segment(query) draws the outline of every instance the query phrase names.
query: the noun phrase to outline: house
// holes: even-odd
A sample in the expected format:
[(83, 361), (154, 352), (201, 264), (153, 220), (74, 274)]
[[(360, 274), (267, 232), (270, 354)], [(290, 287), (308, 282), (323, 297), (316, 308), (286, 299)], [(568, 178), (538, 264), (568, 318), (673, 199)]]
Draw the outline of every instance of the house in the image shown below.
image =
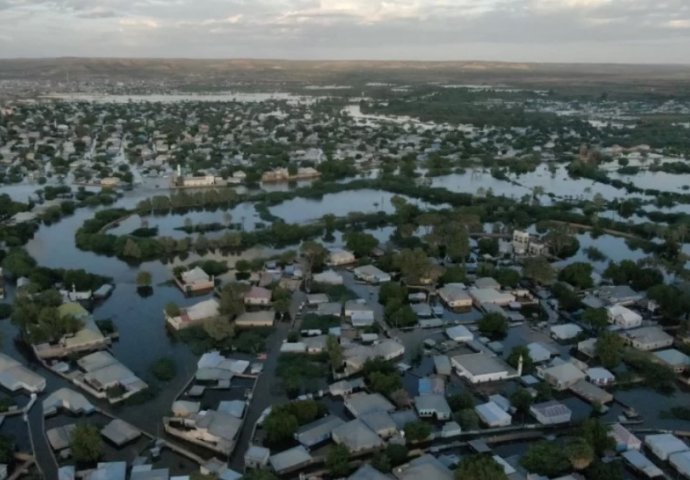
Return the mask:
[(82, 394), (67, 388), (60, 388), (52, 393), (42, 401), (43, 413), (46, 417), (56, 413), (61, 409), (66, 410), (75, 415), (87, 415), (97, 410)]
[(244, 301), (245, 305), (252, 306), (265, 306), (270, 305), (272, 296), (272, 292), (265, 288), (257, 286), (253, 286), (244, 296)]
[(170, 434), (227, 456), (232, 452), (236, 438), (242, 425), (242, 420), (226, 413), (213, 410), (204, 410), (192, 416), (184, 418), (176, 417), (164, 419), (165, 431)]
[(482, 277), (476, 279), (474, 283), (475, 287), (482, 290), (487, 289), (500, 290), (501, 286), (496, 280), (491, 277)]
[(322, 272), (317, 273), (312, 276), (312, 280), (314, 283), (328, 285), (342, 285), (344, 281), (343, 277), (339, 274), (333, 270), (326, 270)]
[(634, 291), (632, 288), (626, 285), (618, 285), (614, 286), (602, 286), (597, 290), (596, 294), (605, 304), (612, 305), (617, 305), (627, 306), (640, 301), (644, 298), (644, 295)]
[(10, 391), (15, 392), (19, 390), (24, 390), (30, 393), (38, 393), (43, 391), (46, 386), (46, 380), (8, 355), (0, 353), (0, 385)]
[(453, 421), (449, 421), (444, 424), (441, 431), (441, 438), (449, 438), (460, 435), (462, 432), (461, 426), (457, 422)]
[(347, 265), (356, 262), (356, 258), (354, 254), (348, 250), (340, 249), (330, 249), (327, 263), (328, 265), (337, 266)]
[(389, 413), (393, 412), (396, 408), (384, 397), (378, 393), (368, 393), (360, 392), (351, 395), (344, 398), (344, 405), (349, 412), (356, 418), (373, 411), (383, 411)]
[(250, 468), (259, 469), (266, 467), (269, 461), (270, 454), (270, 450), (267, 448), (254, 445), (250, 445), (246, 452), (244, 456), (244, 463), (246, 468)]
[(216, 299), (212, 298), (200, 302), (188, 307), (180, 309), (180, 314), (176, 316), (171, 316), (164, 310), (166, 321), (169, 326), (175, 330), (179, 330), (203, 324), (205, 322), (217, 318), (220, 314), (220, 304)]
[(102, 436), (118, 447), (120, 447), (137, 439), (141, 436), (141, 431), (120, 419), (116, 418), (107, 424), (100, 432)]
[(570, 362), (565, 362), (551, 366), (538, 368), (538, 374), (545, 380), (555, 389), (561, 391), (569, 388), (580, 380), (584, 380), (587, 375)]
[(530, 235), (527, 231), (513, 230), (512, 245), (514, 253), (519, 256), (526, 254), (529, 246), (530, 240)]
[(317, 305), (316, 314), (322, 316), (333, 316), (340, 317), (342, 314), (343, 307), (341, 303), (337, 302), (329, 302), (325, 303), (321, 303)]
[(482, 422), (490, 428), (508, 426), (512, 423), (512, 416), (506, 412), (496, 404), (493, 402), (488, 402), (486, 403), (475, 406), (474, 409)]
[(453, 473), (441, 462), (435, 457), (429, 454), (425, 454), (404, 465), (394, 468), (393, 473), (398, 480), (416, 480), (425, 479), (432, 480), (453, 480)]
[(74, 333), (64, 335), (56, 344), (49, 344), (47, 343), (35, 345), (34, 350), (39, 357), (45, 359), (60, 357), (64, 357), (74, 353), (104, 349), (110, 344), (110, 338), (105, 337), (89, 313), (79, 303), (66, 303), (58, 307), (57, 313), (60, 318), (64, 318), (68, 316), (78, 319), (83, 323), (82, 328)]
[(452, 371), (452, 368), (450, 360), (447, 355), (435, 355), (433, 358), (435, 370), (437, 374), (447, 376), (451, 375)]
[(613, 324), (623, 329), (635, 328), (641, 326), (642, 322), (642, 316), (636, 312), (635, 312), (620, 304), (617, 304), (606, 307), (608, 319), (609, 323)]
[(621, 454), (624, 459), (635, 471), (640, 473), (647, 478), (665, 478), (664, 472), (660, 469), (644, 455), (637, 450), (629, 450)]
[(568, 323), (564, 324), (556, 325), (550, 327), (550, 333), (551, 337), (559, 341), (567, 341), (573, 339), (582, 333), (582, 328), (577, 325), (573, 323)]
[(446, 400), (445, 396), (438, 394), (433, 394), (429, 395), (421, 395), (414, 398), (415, 407), (420, 418), (425, 418), (436, 417), (437, 420), (446, 420), (450, 419), (452, 412)]
[(549, 361), (553, 353), (542, 344), (537, 342), (533, 342), (528, 344), (527, 345), (528, 353), (531, 360), (535, 363), (540, 363)]
[(398, 429), (397, 425), (391, 417), (389, 413), (379, 410), (364, 413), (359, 419), (369, 428), (382, 438), (389, 438), (393, 436), (397, 433)]
[(657, 326), (649, 326), (630, 330), (621, 333), (621, 336), (625, 342), (639, 350), (646, 351), (656, 350), (669, 347), (673, 344), (673, 337), (666, 333), (664, 330)]
[(388, 282), (392, 280), (389, 274), (384, 272), (376, 267), (372, 265), (365, 265), (354, 269), (353, 272), (356, 278), (366, 282), (374, 284), (378, 284)]
[(346, 446), (351, 453), (355, 453), (367, 451), (383, 447), (384, 443), (378, 435), (368, 427), (360, 419), (356, 419), (343, 424), (335, 428), (331, 431), (331, 437), (335, 443)]
[(184, 293), (189, 294), (212, 290), (215, 286), (215, 282), (213, 277), (208, 275), (202, 268), (198, 266), (180, 274), (179, 278), (175, 276), (175, 281), (178, 286)]
[(390, 480), (393, 478), (388, 475), (382, 473), (377, 470), (368, 463), (364, 463), (351, 475), (346, 480)]
[(471, 287), (469, 290), (469, 294), (476, 306), (479, 307), (490, 304), (501, 306), (506, 306), (516, 301), (514, 294), (499, 291), (493, 288), (481, 288)]
[(538, 422), (544, 425), (548, 425), (571, 422), (572, 411), (566, 406), (554, 400), (530, 405), (530, 412)]
[(593, 404), (600, 406), (612, 402), (614, 398), (612, 394), (593, 384), (583, 379), (577, 382), (569, 387), (572, 392), (580, 397)]
[(345, 423), (342, 419), (334, 415), (329, 415), (327, 416), (305, 425), (299, 428), (295, 434), (295, 439), (302, 445), (308, 449), (311, 449), (316, 446), (331, 439), (331, 431)]
[(503, 380), (518, 377), (518, 372), (500, 359), (496, 357), (490, 356), (484, 352), (452, 356), (451, 363), (456, 370), (459, 376), (464, 377), (469, 381), (474, 384)]
[(306, 304), (309, 306), (317, 306), (321, 304), (328, 303), (330, 298), (325, 294), (321, 293), (316, 293), (314, 294), (310, 294), (306, 295)]
[(643, 442), (622, 425), (619, 423), (615, 423), (609, 428), (608, 436), (612, 437), (616, 445), (616, 451), (621, 452), (631, 450), (640, 450)]
[(452, 340), (461, 343), (465, 343), (470, 342), (475, 338), (471, 331), (467, 328), (461, 325), (457, 325), (446, 329), (445, 334)]
[[(123, 400), (149, 387), (148, 385), (108, 352), (104, 351), (98, 351), (85, 356), (77, 360), (77, 364), (84, 371), (73, 379), (75, 383), (85, 389), (98, 398), (107, 398), (112, 403)], [(116, 397), (109, 393), (113, 390), (121, 392)]]
[(307, 450), (303, 446), (299, 445), (269, 457), (269, 463), (275, 472), (280, 475), (299, 469), (312, 463), (313, 459)]
[(473, 301), (463, 284), (451, 283), (452, 284), (447, 284), (438, 290), (439, 296), (446, 306), (451, 309), (467, 309), (472, 307)]
[(665, 365), (672, 369), (677, 373), (681, 373), (689, 369), (690, 369), (690, 357), (676, 349), (667, 349), (665, 350), (657, 351), (652, 354), (656, 361)]
[(250, 312), (245, 312), (238, 316), (234, 321), (235, 325), (240, 328), (263, 327), (270, 327), (274, 325), (275, 313), (273, 310), (260, 310), (262, 311)]
[(612, 385), (615, 381), (615, 376), (608, 370), (602, 367), (593, 367), (586, 370), (585, 372), (587, 380), (593, 384), (599, 386), (607, 386)]
[(663, 461), (666, 461), (673, 453), (684, 452), (690, 450), (685, 443), (673, 434), (664, 433), (662, 434), (656, 434), (646, 435), (644, 441), (645, 446), (658, 458)]
[(329, 394), (332, 396), (344, 396), (352, 394), (356, 390), (364, 388), (364, 382), (362, 378), (356, 378), (352, 379), (348, 379), (339, 381), (329, 385)]
[(374, 309), (366, 304), (363, 300), (349, 300), (345, 302), (344, 311), (345, 318), (349, 318), (354, 328), (363, 328), (373, 326), (375, 319)]

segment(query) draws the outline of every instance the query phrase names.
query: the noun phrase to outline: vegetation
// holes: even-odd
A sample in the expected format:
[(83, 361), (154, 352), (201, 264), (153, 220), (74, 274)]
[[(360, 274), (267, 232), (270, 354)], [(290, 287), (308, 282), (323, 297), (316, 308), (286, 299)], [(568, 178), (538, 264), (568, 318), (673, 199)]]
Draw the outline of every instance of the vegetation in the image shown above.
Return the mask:
[(598, 336), (595, 347), (595, 354), (596, 356), (604, 367), (610, 369), (616, 368), (620, 363), (623, 353), (624, 343), (620, 336), (613, 332), (603, 331)]
[(482, 454), (464, 457), (455, 471), (454, 476), (456, 480), (507, 480), (507, 476), (504, 471), (503, 467), (494, 460), (491, 456)]
[(263, 426), (268, 444), (272, 446), (280, 446), (293, 439), (293, 435), (300, 426), (315, 420), (325, 413), (325, 407), (312, 400), (301, 400), (279, 405), (273, 405), (271, 412), (264, 421)]
[(541, 441), (530, 446), (526, 453), (520, 458), (520, 463), (527, 471), (550, 477), (554, 477), (566, 473), (569, 469), (571, 464), (566, 452), (561, 446), (554, 442)]
[(92, 463), (100, 459), (104, 451), (104, 447), (98, 427), (92, 424), (86, 423), (78, 423), (74, 430), (72, 431), (70, 439), (70, 447), (74, 458), (77, 462)]
[(175, 363), (173, 359), (168, 357), (162, 357), (157, 360), (152, 364), (151, 368), (151, 372), (157, 380), (162, 381), (170, 381), (175, 377), (177, 373), (177, 369)]
[(567, 265), (559, 274), (558, 279), (580, 289), (587, 289), (593, 287), (592, 270), (593, 270), (591, 264), (578, 262)]
[(402, 387), (402, 380), (399, 372), (392, 362), (379, 358), (374, 358), (366, 361), (363, 368), (363, 373), (370, 390), (389, 396), (395, 391)]
[(429, 423), (419, 420), (414, 422), (408, 423), (404, 428), (405, 438), (410, 442), (417, 442), (425, 440), (431, 435), (432, 431), (431, 425)]
[(498, 313), (487, 313), (479, 321), (477, 325), (479, 332), (483, 335), (495, 340), (504, 338), (506, 336), (508, 328), (508, 322), (502, 314)]
[(350, 457), (348, 449), (343, 445), (332, 445), (327, 451), (325, 465), (332, 477), (336, 478), (345, 476), (349, 471), (349, 457)]

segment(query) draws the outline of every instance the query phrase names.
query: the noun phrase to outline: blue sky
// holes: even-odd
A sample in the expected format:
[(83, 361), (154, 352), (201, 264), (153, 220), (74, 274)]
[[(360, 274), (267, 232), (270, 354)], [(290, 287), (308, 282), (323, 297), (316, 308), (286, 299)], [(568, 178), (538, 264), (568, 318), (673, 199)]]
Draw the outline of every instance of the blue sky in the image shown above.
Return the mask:
[(690, 63), (690, 0), (272, 0), (0, 0), (0, 58), (61, 56), (215, 58), (357, 59), (466, 60), (485, 60), (565, 62)]

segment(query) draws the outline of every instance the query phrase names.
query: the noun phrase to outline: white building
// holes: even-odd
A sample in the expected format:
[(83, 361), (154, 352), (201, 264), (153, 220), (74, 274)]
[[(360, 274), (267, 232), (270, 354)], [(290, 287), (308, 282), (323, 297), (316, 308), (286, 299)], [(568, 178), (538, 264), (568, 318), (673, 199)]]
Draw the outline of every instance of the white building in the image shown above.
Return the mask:
[(471, 308), (473, 303), (472, 297), (468, 293), (463, 284), (447, 284), (438, 290), (439, 297), (450, 309), (460, 309)]
[(572, 411), (566, 406), (561, 403), (554, 401), (545, 402), (534, 404), (530, 407), (530, 412), (537, 420), (540, 424), (547, 425), (571, 422)]
[(461, 325), (457, 325), (446, 329), (445, 334), (452, 340), (463, 343), (470, 342), (475, 338), (471, 331), (467, 328)]
[(668, 347), (673, 344), (673, 337), (657, 326), (649, 326), (625, 331), (620, 335), (624, 340), (638, 350), (647, 351), (656, 350)]
[(485, 353), (481, 352), (480, 353), (457, 355), (451, 358), (451, 363), (456, 370), (458, 375), (465, 378), (473, 384), (504, 380), (519, 376), (517, 371), (497, 357), (490, 356)]
[(346, 265), (354, 263), (356, 259), (355, 255), (351, 252), (347, 250), (341, 249), (332, 249), (329, 251), (329, 255), (327, 263), (333, 266), (337, 266)]
[(481, 421), (489, 427), (500, 427), (509, 426), (512, 422), (512, 417), (499, 406), (495, 403), (491, 401), (486, 403), (475, 406), (474, 409)]
[(617, 304), (606, 307), (608, 319), (609, 323), (613, 324), (621, 328), (626, 329), (635, 328), (641, 326), (642, 322), (642, 316), (636, 312), (633, 311), (622, 305)]
[(372, 265), (367, 265), (358, 267), (353, 270), (355, 277), (359, 279), (369, 283), (376, 284), (385, 283), (391, 281), (391, 277), (388, 273), (384, 272), (376, 267)]

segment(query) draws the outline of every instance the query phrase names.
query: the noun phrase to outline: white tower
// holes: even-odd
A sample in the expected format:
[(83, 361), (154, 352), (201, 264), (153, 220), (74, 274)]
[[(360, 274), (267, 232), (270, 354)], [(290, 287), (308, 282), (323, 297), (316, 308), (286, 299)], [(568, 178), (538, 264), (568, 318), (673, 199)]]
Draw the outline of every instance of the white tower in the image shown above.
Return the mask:
[(182, 177), (181, 164), (178, 163), (177, 168), (177, 178)]
[(518, 376), (522, 377), (523, 367), (523, 357), (524, 356), (520, 355), (518, 363), (518, 368), (517, 373), (518, 371)]

